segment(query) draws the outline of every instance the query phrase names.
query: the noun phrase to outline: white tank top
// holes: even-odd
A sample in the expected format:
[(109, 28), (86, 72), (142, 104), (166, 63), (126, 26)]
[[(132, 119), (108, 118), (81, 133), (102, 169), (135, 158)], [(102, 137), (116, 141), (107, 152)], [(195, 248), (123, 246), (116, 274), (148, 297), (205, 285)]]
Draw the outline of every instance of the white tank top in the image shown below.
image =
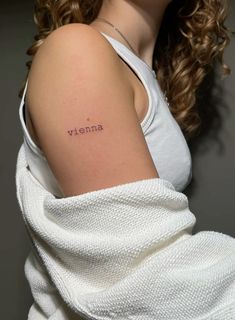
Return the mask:
[[(151, 156), (159, 174), (160, 178), (170, 181), (177, 191), (183, 191), (192, 179), (192, 164), (191, 155), (187, 143), (179, 126), (170, 111), (167, 103), (161, 90), (153, 70), (127, 47), (123, 44), (105, 33), (101, 32), (105, 38), (109, 41), (117, 53), (135, 73), (143, 84), (147, 92), (149, 104), (147, 114), (141, 123), (141, 127)], [(46, 158), (42, 151), (33, 141), (27, 129), (25, 119), (25, 96), (28, 83), (27, 79), (19, 109), (20, 122), (23, 130), (24, 143), (29, 169), (34, 177), (49, 191), (57, 197), (63, 197), (57, 181), (50, 168)]]

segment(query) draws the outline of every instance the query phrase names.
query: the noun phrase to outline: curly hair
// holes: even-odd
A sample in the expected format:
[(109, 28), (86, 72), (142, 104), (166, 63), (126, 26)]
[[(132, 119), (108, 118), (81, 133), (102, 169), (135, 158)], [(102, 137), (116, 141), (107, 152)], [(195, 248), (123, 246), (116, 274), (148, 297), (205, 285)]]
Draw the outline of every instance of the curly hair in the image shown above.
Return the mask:
[[(230, 43), (229, 30), (225, 25), (225, 19), (227, 18), (229, 6), (227, 1), (213, 0), (173, 0), (168, 6), (165, 12), (154, 50), (153, 68), (155, 69), (160, 87), (167, 96), (169, 104), (169, 109), (179, 125), (187, 141), (200, 133), (201, 121), (196, 102), (197, 92), (204, 78), (215, 65), (217, 62), (222, 68), (222, 74), (226, 75), (230, 73), (230, 69), (223, 61), (224, 48)], [(34, 21), (37, 27), (38, 32), (34, 37), (34, 42), (26, 51), (27, 55), (34, 56), (40, 46), (48, 35), (57, 28), (63, 25), (71, 23), (81, 23), (90, 24), (97, 16), (104, 0), (36, 0), (34, 7)], [(29, 71), (32, 61), (27, 61), (26, 65)], [(19, 96), (22, 96), (23, 89), (26, 82), (26, 78), (24, 84), (20, 91)]]

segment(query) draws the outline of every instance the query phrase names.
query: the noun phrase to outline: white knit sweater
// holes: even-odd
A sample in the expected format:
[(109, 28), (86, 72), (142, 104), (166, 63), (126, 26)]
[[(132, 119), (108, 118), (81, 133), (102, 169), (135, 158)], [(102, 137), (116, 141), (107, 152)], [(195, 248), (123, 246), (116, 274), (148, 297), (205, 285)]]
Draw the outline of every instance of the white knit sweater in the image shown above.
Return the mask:
[(32, 249), (25, 262), (25, 273), (35, 302), (29, 310), (28, 320), (48, 319), (53, 320), (103, 319), (132, 320), (235, 320), (235, 239), (228, 235), (212, 231), (202, 231), (193, 235), (192, 230), (196, 222), (196, 218), (189, 208), (187, 198), (183, 193), (177, 192), (169, 181), (156, 178), (141, 180), (66, 198), (57, 198), (43, 187), (28, 170), (24, 147), (22, 143), (17, 159), (16, 176), (17, 198), (29, 236), (32, 241)]

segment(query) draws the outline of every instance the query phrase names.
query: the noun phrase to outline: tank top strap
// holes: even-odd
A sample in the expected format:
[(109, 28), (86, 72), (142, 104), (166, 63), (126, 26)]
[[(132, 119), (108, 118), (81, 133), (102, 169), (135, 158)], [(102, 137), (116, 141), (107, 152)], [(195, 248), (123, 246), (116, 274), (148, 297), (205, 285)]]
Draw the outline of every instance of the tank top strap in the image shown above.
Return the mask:
[(22, 95), (19, 109), (20, 120), (22, 116), (23, 118), (24, 116), (23, 120), (25, 119), (23, 107), (25, 103), (25, 97), (27, 89), (28, 83), (28, 78), (27, 78), (23, 92), (23, 95)]
[(147, 112), (144, 119), (142, 120), (141, 125), (144, 134), (145, 133), (152, 121), (154, 116), (156, 105), (155, 107), (154, 100), (153, 91), (156, 86), (156, 76), (151, 71), (149, 67), (138, 57), (129, 49), (123, 44), (117, 40), (108, 35), (103, 32), (99, 31), (111, 44), (117, 54), (121, 57), (137, 76), (141, 82), (147, 93), (148, 99), (148, 107)]
[(19, 117), (21, 125), (21, 127), (23, 131), (24, 140), (27, 144), (34, 152), (42, 157), (44, 157), (44, 155), (41, 149), (36, 145), (32, 139), (28, 130), (26, 126), (25, 115), (25, 96), (27, 91), (28, 83), (28, 78), (27, 78), (23, 92), (23, 93), (20, 104), (19, 111)]
[(112, 37), (101, 31), (99, 31), (102, 35), (106, 37), (113, 46), (118, 49), (118, 52), (122, 52), (128, 60), (131, 65), (133, 64), (138, 67), (143, 74), (147, 77), (154, 78), (156, 78), (156, 74), (154, 70), (149, 67), (151, 66), (148, 65), (132, 51), (126, 46), (124, 44), (117, 40)]
[[(27, 78), (23, 92), (22, 98), (23, 102), (24, 105), (25, 100), (24, 102), (27, 89), (28, 83), (28, 78)], [(22, 101), (21, 100), (21, 102), (22, 102)]]

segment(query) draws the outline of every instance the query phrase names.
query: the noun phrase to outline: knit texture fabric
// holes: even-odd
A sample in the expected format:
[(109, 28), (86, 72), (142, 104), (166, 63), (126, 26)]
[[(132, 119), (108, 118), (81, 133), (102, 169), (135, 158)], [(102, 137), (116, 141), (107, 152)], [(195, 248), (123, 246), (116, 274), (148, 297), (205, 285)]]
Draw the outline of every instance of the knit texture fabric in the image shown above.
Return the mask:
[(30, 286), (34, 300), (28, 316), (28, 320), (70, 320), (89, 319), (106, 320), (110, 319), (123, 320), (235, 320), (235, 239), (229, 235), (212, 231), (203, 231), (191, 234), (197, 219), (189, 208), (187, 197), (183, 193), (177, 192), (169, 181), (158, 178), (146, 179), (102, 189), (71, 197), (57, 198), (43, 187), (34, 177), (28, 168), (23, 143), (17, 156), (16, 175), (16, 186), (17, 198), (29, 237), (32, 242), (32, 249), (25, 262), (25, 274)]

